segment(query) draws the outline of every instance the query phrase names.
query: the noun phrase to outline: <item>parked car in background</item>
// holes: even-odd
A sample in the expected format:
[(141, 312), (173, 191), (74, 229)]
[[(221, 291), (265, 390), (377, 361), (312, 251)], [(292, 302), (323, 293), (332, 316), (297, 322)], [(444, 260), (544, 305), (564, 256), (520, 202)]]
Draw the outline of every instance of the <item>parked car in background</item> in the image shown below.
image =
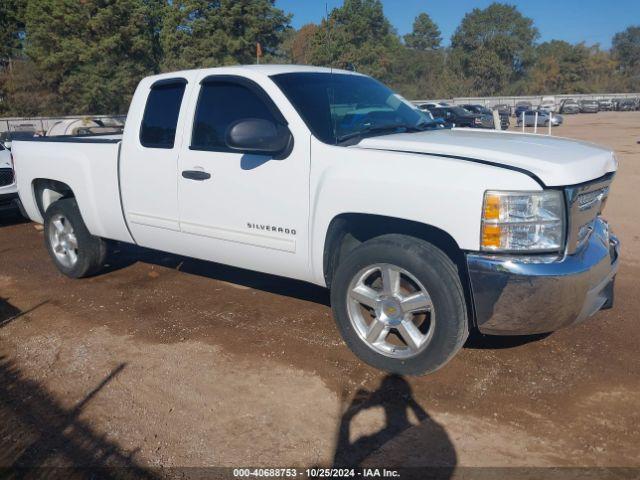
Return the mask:
[[(461, 106), (466, 110), (474, 114), (481, 115), (481, 128), (488, 128), (495, 129), (493, 114), (493, 110), (490, 109), (482, 105), (476, 104), (465, 104)], [(506, 115), (499, 114), (501, 127), (501, 130), (506, 130), (509, 126), (509, 117)]]
[(416, 107), (417, 111), (418, 110), (437, 126), (439, 128), (443, 128), (446, 126), (444, 120), (441, 118), (434, 118), (433, 114), (427, 109), (423, 109), (419, 107)]
[[(446, 364), (463, 346), (471, 330), (496, 335), (546, 333), (578, 322), (613, 304), (613, 285), (619, 262), (619, 242), (600, 215), (618, 165), (613, 151), (595, 145), (547, 136), (433, 127), (432, 121), (377, 80), (351, 71), (295, 65), (250, 65), (166, 73), (142, 79), (134, 94), (122, 138), (49, 137), (16, 142), (13, 149), (20, 198), (30, 219), (44, 224), (43, 237), (49, 256), (59, 271), (73, 279), (97, 273), (104, 267), (109, 239), (313, 283), (329, 289), (334, 318), (346, 344), (364, 361), (380, 369), (403, 375), (431, 373)], [(451, 115), (476, 118), (459, 107), (450, 107)]]
[(4, 132), (0, 133), (0, 142), (2, 142), (7, 149), (11, 149), (12, 143), (15, 140), (19, 140), (30, 139), (36, 136), (40, 135), (35, 131), (14, 131)]
[(580, 113), (580, 104), (576, 100), (572, 99), (566, 99), (561, 102), (560, 110), (559, 108), (560, 113), (565, 114), (575, 114)]
[(431, 107), (432, 108), (446, 107), (450, 105), (444, 102), (428, 102), (426, 103), (422, 103), (418, 105), (418, 108), (423, 111), (430, 111)]
[(525, 101), (520, 101), (522, 102), (517, 102), (514, 112), (514, 116), (519, 117), (521, 117), (522, 113), (532, 109), (532, 105), (531, 102)]
[(581, 100), (580, 103), (580, 112), (583, 113), (598, 113), (599, 111), (599, 105), (598, 101), (594, 100)]
[(556, 112), (557, 110), (557, 105), (554, 99), (552, 98), (546, 98), (544, 99), (543, 99), (538, 107), (538, 110), (543, 111), (552, 112)]
[(18, 196), (18, 192), (14, 173), (12, 156), (9, 150), (0, 142), (0, 214), (8, 210), (14, 210), (17, 208)]
[(598, 100), (598, 104), (600, 112), (601, 111), (610, 111), (614, 109), (614, 102), (610, 99), (600, 99), (602, 100)]
[[(563, 120), (562, 116), (558, 114), (554, 114), (550, 112), (543, 111), (537, 110), (529, 110), (524, 113), (524, 121), (526, 127), (531, 127), (536, 125), (536, 118), (537, 120), (537, 126), (548, 126), (550, 121), (552, 126), (558, 126), (562, 124)], [(522, 115), (517, 118), (517, 126), (522, 126)]]
[(505, 115), (510, 116), (513, 114), (513, 109), (510, 105), (506, 104), (498, 104), (493, 107), (493, 109), (498, 111), (501, 115)]
[(446, 126), (454, 127), (461, 127), (478, 128), (482, 127), (482, 116), (480, 115), (474, 114), (463, 108), (458, 106), (446, 106), (442, 107), (433, 107), (428, 109), (436, 120), (439, 118), (443, 120)]
[(619, 111), (633, 111), (637, 109), (636, 103), (634, 99), (629, 98), (625, 98), (618, 101), (616, 110)]

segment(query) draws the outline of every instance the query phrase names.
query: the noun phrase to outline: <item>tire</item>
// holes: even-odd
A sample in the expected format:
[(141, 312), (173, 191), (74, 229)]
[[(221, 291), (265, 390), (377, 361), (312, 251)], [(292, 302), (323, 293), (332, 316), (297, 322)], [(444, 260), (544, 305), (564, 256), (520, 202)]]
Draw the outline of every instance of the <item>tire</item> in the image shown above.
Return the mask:
[(75, 198), (64, 198), (55, 202), (48, 207), (45, 214), (44, 233), (46, 249), (59, 271), (70, 278), (81, 278), (96, 274), (102, 267), (105, 261), (107, 250), (105, 240), (90, 234), (82, 218)]
[[(365, 242), (352, 251), (339, 265), (332, 282), (331, 303), (337, 326), (345, 342), (360, 359), (378, 369), (401, 375), (422, 375), (433, 372), (445, 365), (461, 348), (468, 336), (469, 330), (465, 297), (456, 267), (446, 254), (430, 243), (406, 235), (388, 234)], [(400, 287), (396, 294), (388, 295), (395, 289), (386, 287), (384, 278), (395, 278), (398, 274), (391, 274), (394, 268), (399, 271)], [(406, 313), (413, 307), (420, 308), (430, 303), (421, 313)], [(417, 300), (412, 303), (406, 302), (409, 297)], [(394, 286), (394, 280), (386, 283)], [(407, 343), (405, 337), (413, 339)]]

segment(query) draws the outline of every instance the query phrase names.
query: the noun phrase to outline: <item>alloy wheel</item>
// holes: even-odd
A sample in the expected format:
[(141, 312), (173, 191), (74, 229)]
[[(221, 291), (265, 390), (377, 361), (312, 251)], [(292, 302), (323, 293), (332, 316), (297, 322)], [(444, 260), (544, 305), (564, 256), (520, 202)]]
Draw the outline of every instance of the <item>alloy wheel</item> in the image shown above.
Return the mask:
[(351, 323), (361, 340), (376, 352), (392, 358), (405, 359), (413, 357), (424, 351), (432, 339), (435, 326), (435, 312), (431, 297), (426, 289), (411, 273), (393, 264), (384, 263), (368, 266), (356, 274), (351, 281), (347, 294), (347, 309)]
[(78, 242), (72, 225), (68, 219), (62, 214), (55, 214), (50, 220), (48, 232), (49, 240), (52, 249), (58, 261), (65, 267), (70, 268), (74, 267), (78, 260)]

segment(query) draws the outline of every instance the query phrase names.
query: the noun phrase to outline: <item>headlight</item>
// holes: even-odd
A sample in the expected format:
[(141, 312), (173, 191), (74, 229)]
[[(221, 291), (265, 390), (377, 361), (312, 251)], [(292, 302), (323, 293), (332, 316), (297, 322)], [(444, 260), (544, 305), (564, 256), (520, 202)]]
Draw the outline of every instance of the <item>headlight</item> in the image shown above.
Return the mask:
[(536, 192), (507, 192), (489, 191), (485, 192), (483, 210), (481, 232), (481, 250), (487, 251), (529, 253), (560, 251), (564, 247), (565, 213), (563, 192), (559, 190), (547, 190)]

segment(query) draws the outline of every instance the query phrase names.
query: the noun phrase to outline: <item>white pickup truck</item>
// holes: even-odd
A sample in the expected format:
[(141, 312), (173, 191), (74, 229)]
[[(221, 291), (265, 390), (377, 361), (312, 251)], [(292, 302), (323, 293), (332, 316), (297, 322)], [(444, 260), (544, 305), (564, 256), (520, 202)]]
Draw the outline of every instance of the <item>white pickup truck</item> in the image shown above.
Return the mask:
[(105, 238), (310, 282), (330, 288), (333, 313), (345, 342), (361, 359), (378, 368), (402, 374), (424, 374), (443, 366), (463, 345), (471, 328), (487, 334), (509, 335), (548, 332), (577, 322), (612, 304), (619, 245), (601, 214), (618, 163), (612, 151), (586, 143), (539, 135), (438, 127), (414, 106), (372, 78), (352, 72), (300, 66), (240, 66), (169, 73), (142, 79), (134, 95), (122, 137), (46, 138), (14, 142), (13, 152), (21, 202), (32, 220), (45, 223), (46, 247), (59, 270), (73, 278), (97, 273), (105, 259)]

